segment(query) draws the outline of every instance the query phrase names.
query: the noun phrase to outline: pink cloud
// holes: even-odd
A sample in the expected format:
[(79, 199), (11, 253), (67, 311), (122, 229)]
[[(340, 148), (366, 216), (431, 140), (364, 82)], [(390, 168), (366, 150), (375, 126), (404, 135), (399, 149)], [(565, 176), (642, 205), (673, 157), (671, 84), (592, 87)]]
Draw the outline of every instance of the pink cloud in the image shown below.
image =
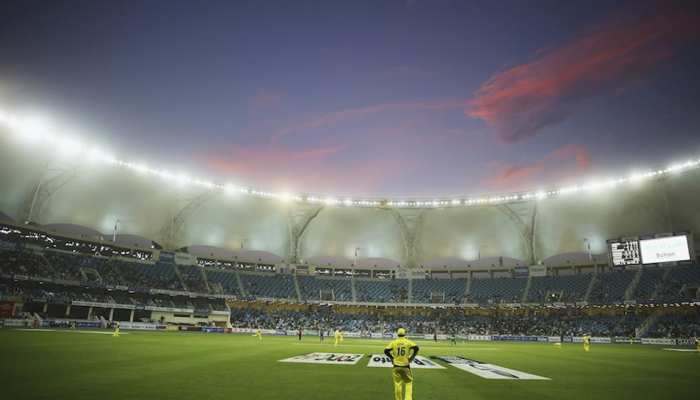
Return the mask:
[(345, 144), (303, 149), (299, 150), (273, 146), (257, 148), (235, 146), (228, 151), (207, 153), (201, 153), (195, 156), (195, 160), (209, 169), (224, 175), (232, 176), (237, 182), (257, 187), (267, 188), (275, 190), (310, 191), (314, 193), (353, 194), (371, 194), (377, 191), (385, 180), (405, 170), (411, 164), (390, 154), (385, 157), (365, 160), (354, 158), (347, 160), (338, 159), (339, 155), (348, 148)]
[(277, 147), (265, 147), (259, 148), (235, 146), (226, 152), (218, 152), (211, 154), (198, 154), (196, 158), (220, 172), (239, 174), (250, 174), (254, 175), (265, 174), (272, 169), (283, 169), (294, 163), (300, 162), (307, 163), (328, 159), (344, 149), (346, 145), (337, 145), (333, 146), (296, 150)]
[(553, 49), (538, 52), (533, 60), (494, 75), (478, 89), (465, 112), (467, 116), (484, 120), (496, 129), (498, 136), (505, 142), (517, 142), (537, 134), (541, 129), (560, 122), (572, 114), (583, 100), (624, 87), (646, 75), (655, 67), (677, 53), (679, 45), (698, 36), (700, 20), (696, 14), (675, 11), (655, 15), (607, 23)]
[(320, 128), (335, 125), (344, 121), (361, 119), (368, 116), (386, 112), (405, 111), (431, 111), (438, 112), (464, 108), (467, 102), (462, 99), (447, 99), (445, 100), (385, 103), (357, 108), (342, 110), (324, 114), (304, 121), (286, 126), (276, 131), (272, 136), (272, 143), (276, 143), (285, 137), (291, 134)]
[(563, 180), (578, 177), (589, 169), (591, 164), (590, 156), (585, 146), (570, 144), (556, 149), (537, 161), (529, 164), (519, 165), (505, 165), (498, 162), (491, 167), (496, 169), (496, 173), (486, 179), (487, 186), (498, 190), (520, 190), (533, 187), (532, 185), (544, 182), (559, 182)]
[(261, 89), (257, 91), (256, 95), (250, 98), (248, 102), (250, 110), (255, 110), (264, 108), (275, 107), (279, 105), (284, 97), (288, 94), (286, 92), (269, 90), (265, 89)]

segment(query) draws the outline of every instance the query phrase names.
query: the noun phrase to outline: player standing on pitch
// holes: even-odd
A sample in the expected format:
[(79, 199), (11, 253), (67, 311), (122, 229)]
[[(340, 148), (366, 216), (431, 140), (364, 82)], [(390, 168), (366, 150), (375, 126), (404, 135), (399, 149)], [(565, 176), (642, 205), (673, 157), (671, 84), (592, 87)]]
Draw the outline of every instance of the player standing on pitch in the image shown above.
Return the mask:
[(336, 329), (334, 333), (334, 337), (335, 341), (334, 346), (337, 347), (343, 341), (343, 337), (342, 332), (338, 329)]
[(406, 338), (406, 330), (400, 327), (397, 332), (398, 338), (389, 343), (385, 348), (384, 353), (392, 362), (392, 377), (394, 385), (394, 400), (404, 400), (403, 387), (405, 383), (405, 400), (412, 400), (412, 388), (413, 378), (410, 363), (414, 360), (420, 348), (413, 342)]
[(582, 341), (583, 339), (583, 345), (585, 353), (590, 351), (590, 341), (591, 339), (589, 335), (584, 335)]

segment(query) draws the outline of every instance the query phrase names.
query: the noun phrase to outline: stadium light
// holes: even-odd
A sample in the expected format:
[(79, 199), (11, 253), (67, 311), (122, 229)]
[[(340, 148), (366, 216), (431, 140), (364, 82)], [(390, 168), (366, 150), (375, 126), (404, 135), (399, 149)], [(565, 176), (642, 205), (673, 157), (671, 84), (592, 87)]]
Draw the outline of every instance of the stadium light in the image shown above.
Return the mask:
[(72, 138), (68, 138), (64, 137), (58, 141), (58, 147), (57, 147), (59, 155), (70, 156), (79, 153), (83, 150), (83, 145), (77, 140)]
[(24, 136), (41, 136), (47, 134), (51, 129), (51, 124), (49, 119), (46, 115), (34, 113), (30, 114), (27, 114), (16, 123), (14, 128), (19, 130)]
[(34, 144), (40, 140), (55, 142), (59, 155), (64, 156), (85, 152), (87, 160), (91, 162), (98, 161), (146, 174), (155, 175), (169, 182), (181, 185), (194, 185), (212, 190), (221, 190), (231, 195), (241, 193), (258, 197), (277, 199), (286, 202), (305, 202), (333, 206), (340, 205), (350, 207), (376, 207), (381, 205), (397, 208), (426, 208), (467, 206), (477, 206), (487, 204), (497, 204), (514, 201), (538, 200), (585, 191), (595, 192), (605, 189), (612, 189), (624, 184), (635, 183), (700, 167), (700, 159), (694, 159), (679, 163), (675, 163), (665, 168), (641, 173), (633, 173), (625, 177), (612, 178), (602, 181), (595, 181), (580, 185), (575, 185), (556, 189), (496, 195), (485, 197), (460, 197), (449, 199), (422, 200), (418, 199), (361, 199), (345, 198), (341, 200), (329, 195), (319, 197), (317, 195), (301, 196), (285, 192), (270, 192), (235, 186), (230, 184), (220, 184), (197, 178), (191, 178), (185, 174), (176, 175), (163, 170), (149, 168), (144, 164), (118, 159), (114, 156), (96, 147), (90, 147), (72, 138), (53, 134), (57, 130), (46, 116), (36, 113), (22, 115), (0, 109), (0, 124), (9, 128), (9, 133), (15, 134), (23, 141)]
[(634, 183), (638, 183), (646, 179), (647, 177), (647, 175), (646, 174), (638, 173), (633, 173), (628, 177), (628, 181)]
[(131, 165), (130, 168), (142, 174), (146, 174), (150, 172), (149, 168), (144, 164), (135, 163)]
[(678, 164), (673, 164), (666, 169), (667, 172), (673, 173), (681, 171), (684, 169), (684, 164), (680, 164), (680, 163)]
[(212, 182), (204, 180), (196, 179), (195, 181), (194, 179), (194, 184), (198, 186), (203, 187), (210, 190), (215, 188), (217, 186)]
[(110, 164), (114, 164), (116, 162), (116, 158), (113, 156), (94, 146), (88, 153), (88, 160), (95, 162), (102, 162)]
[(192, 182), (188, 175), (183, 174), (179, 174), (176, 178), (176, 183), (177, 183), (182, 186), (188, 185)]
[(289, 193), (288, 192), (284, 192), (279, 195), (279, 200), (280, 200), (285, 203), (288, 203), (292, 201), (293, 200), (293, 196)]

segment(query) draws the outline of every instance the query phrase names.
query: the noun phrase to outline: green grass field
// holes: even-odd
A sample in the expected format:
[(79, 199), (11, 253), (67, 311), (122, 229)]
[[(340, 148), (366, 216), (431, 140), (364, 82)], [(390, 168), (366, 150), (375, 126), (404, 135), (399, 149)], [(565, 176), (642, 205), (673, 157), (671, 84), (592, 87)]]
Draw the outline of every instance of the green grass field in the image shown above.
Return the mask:
[[(30, 332), (0, 329), (0, 392), (5, 399), (293, 399), (393, 399), (389, 368), (367, 368), (367, 356), (354, 366), (316, 365), (279, 363), (280, 359), (312, 352), (381, 353), (384, 343), (376, 340), (347, 339), (337, 349), (329, 342), (319, 345), (318, 338), (307, 337), (300, 343), (295, 338), (267, 337), (260, 343), (254, 336), (165, 332), (130, 332), (116, 339), (108, 335), (67, 331), (53, 332)], [(481, 399), (696, 399), (700, 389), (700, 354), (665, 351), (660, 347), (635, 345), (594, 345), (590, 353), (584, 353), (580, 345), (566, 344), (559, 349), (550, 344), (482, 343), (449, 344), (418, 341), (422, 355), (458, 355), (551, 378), (547, 381), (487, 380), (452, 367), (445, 370), (414, 370), (414, 398), (418, 400)]]

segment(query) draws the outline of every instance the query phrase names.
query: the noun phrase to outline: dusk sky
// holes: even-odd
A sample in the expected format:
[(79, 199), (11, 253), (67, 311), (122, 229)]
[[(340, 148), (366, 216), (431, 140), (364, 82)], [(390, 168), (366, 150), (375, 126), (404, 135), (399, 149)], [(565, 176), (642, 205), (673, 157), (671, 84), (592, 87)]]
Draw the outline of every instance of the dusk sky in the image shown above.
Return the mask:
[(654, 167), (700, 155), (700, 2), (638, 1), (404, 1), (24, 1), (0, 4), (0, 109), (41, 110), (80, 132), (83, 139), (102, 144), (121, 157), (208, 178), (270, 190), (358, 196), (426, 196), (470, 195), (534, 189), (629, 173), (643, 167)]

